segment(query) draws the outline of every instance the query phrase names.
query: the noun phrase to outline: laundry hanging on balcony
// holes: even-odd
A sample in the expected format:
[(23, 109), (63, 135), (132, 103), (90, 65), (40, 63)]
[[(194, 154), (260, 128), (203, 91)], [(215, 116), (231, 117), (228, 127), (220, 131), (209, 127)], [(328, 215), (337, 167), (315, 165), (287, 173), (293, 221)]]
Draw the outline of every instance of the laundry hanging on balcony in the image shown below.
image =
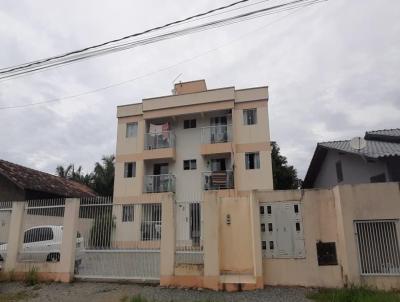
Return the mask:
[(170, 125), (168, 122), (163, 124), (158, 125), (154, 124), (150, 124), (149, 129), (149, 133), (152, 138), (153, 142), (155, 148), (166, 147), (170, 146), (169, 145), (169, 137)]

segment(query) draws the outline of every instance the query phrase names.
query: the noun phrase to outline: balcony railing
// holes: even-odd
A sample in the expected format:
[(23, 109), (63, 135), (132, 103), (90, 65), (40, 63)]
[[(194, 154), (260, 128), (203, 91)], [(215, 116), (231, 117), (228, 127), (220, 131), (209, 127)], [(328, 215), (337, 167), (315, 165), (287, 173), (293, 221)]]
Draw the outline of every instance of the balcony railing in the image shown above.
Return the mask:
[(201, 143), (204, 144), (209, 144), (222, 143), (231, 142), (232, 140), (232, 125), (219, 125), (215, 126), (201, 127)]
[(163, 131), (165, 132), (155, 133), (147, 133), (145, 134), (144, 145), (144, 149), (147, 150), (166, 148), (174, 148), (175, 146), (175, 133), (172, 131)]
[(144, 191), (147, 193), (154, 193), (171, 192), (175, 192), (175, 175), (169, 174), (163, 174), (161, 175), (147, 175), (145, 176), (145, 180)]
[(213, 190), (230, 189), (234, 188), (234, 180), (233, 171), (216, 171), (210, 172), (212, 171), (208, 172), (203, 172), (203, 189), (206, 190)]

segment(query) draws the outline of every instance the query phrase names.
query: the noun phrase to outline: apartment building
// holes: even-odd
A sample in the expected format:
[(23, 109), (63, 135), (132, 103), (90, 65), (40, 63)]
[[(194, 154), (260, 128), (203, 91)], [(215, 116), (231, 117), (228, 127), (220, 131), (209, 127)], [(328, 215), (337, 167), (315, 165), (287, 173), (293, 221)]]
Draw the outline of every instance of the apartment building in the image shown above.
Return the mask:
[(117, 137), (114, 200), (118, 202), (127, 203), (137, 200), (143, 195), (173, 192), (177, 202), (201, 198), (203, 191), (216, 190), (225, 196), (233, 194), (244, 194), (254, 189), (273, 189), (268, 116), (268, 87), (259, 87), (244, 89), (237, 89), (230, 87), (207, 89), (205, 80), (200, 80), (175, 84), (171, 95), (143, 99), (141, 103), (118, 106), (117, 111), (118, 124)]

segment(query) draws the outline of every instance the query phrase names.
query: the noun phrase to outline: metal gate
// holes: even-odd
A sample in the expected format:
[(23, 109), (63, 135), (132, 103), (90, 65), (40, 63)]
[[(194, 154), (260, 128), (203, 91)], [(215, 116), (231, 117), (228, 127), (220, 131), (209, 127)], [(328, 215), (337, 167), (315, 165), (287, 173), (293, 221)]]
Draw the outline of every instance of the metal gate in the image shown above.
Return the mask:
[(127, 204), (113, 204), (112, 198), (91, 198), (89, 199), (81, 199), (79, 214), (78, 232), (77, 236), (82, 239), (77, 239), (75, 277), (87, 279), (128, 279), (145, 281), (160, 280), (160, 254), (161, 232), (161, 203)]

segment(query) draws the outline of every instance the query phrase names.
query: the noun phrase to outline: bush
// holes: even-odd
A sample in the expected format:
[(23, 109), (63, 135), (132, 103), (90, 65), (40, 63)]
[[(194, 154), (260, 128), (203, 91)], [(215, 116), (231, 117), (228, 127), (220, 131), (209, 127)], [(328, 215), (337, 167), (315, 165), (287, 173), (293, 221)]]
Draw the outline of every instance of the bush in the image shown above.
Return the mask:
[(396, 292), (389, 292), (362, 287), (350, 287), (352, 288), (334, 289), (322, 289), (317, 292), (308, 294), (307, 297), (312, 300), (320, 302), (400, 302), (400, 293)]
[(32, 286), (37, 284), (38, 282), (38, 271), (36, 267), (34, 265), (28, 272), (26, 275), (25, 279), (25, 283), (29, 286)]

